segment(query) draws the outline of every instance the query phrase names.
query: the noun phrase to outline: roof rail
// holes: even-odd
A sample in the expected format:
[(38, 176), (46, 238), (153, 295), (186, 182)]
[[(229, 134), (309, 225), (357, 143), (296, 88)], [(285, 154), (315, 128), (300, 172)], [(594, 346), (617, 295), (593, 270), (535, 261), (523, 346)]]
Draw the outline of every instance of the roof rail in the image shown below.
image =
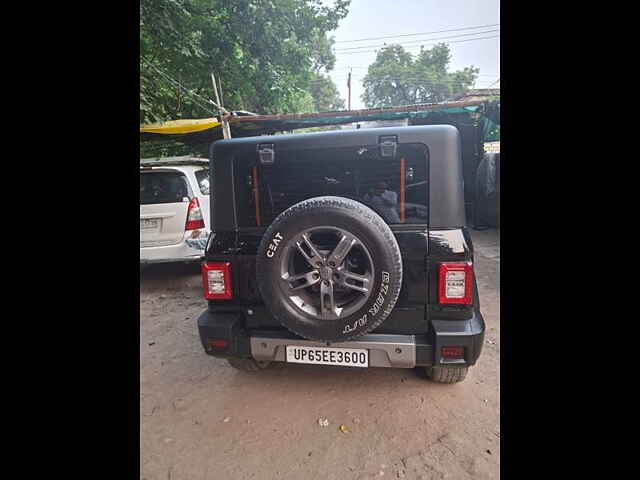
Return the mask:
[(192, 165), (196, 165), (209, 166), (209, 159), (187, 156), (181, 156), (179, 157), (163, 157), (140, 159), (140, 167), (154, 167), (169, 166)]

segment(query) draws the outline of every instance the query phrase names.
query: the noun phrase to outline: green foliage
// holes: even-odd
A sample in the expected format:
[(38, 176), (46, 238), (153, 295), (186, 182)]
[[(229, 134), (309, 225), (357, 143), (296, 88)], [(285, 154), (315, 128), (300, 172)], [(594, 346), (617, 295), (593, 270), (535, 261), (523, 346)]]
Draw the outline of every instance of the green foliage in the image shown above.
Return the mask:
[(480, 70), (471, 66), (452, 73), (447, 72), (451, 57), (449, 47), (444, 43), (433, 46), (430, 50), (422, 48), (416, 58), (399, 45), (390, 45), (385, 47), (378, 52), (376, 59), (368, 68), (368, 72), (363, 81), (364, 91), (362, 99), (368, 108), (373, 108), (399, 106), (422, 103), (435, 103), (443, 101), (465, 91), (473, 84)]
[(324, 112), (341, 110), (345, 110), (345, 102), (340, 96), (337, 87), (330, 77), (317, 73), (311, 82), (310, 91), (311, 95), (313, 98), (313, 107), (315, 112)]
[[(335, 61), (327, 33), (336, 29), (340, 20), (346, 16), (350, 0), (336, 0), (333, 6), (327, 7), (319, 0), (140, 0), (140, 123), (182, 118), (200, 118), (217, 115), (215, 108), (203, 99), (214, 98), (210, 75), (213, 70), (221, 79), (224, 106), (229, 109), (253, 111), (264, 114), (286, 113), (312, 111), (319, 102), (311, 88), (320, 71), (332, 69)], [(153, 65), (169, 75), (191, 92), (205, 98), (193, 97), (164, 77), (149, 64)]]

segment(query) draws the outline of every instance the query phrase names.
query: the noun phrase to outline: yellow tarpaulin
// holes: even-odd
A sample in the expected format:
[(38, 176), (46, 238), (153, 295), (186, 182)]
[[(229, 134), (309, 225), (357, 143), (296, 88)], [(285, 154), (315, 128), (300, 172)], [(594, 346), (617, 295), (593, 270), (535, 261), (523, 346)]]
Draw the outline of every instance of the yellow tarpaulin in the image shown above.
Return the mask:
[(220, 122), (215, 118), (199, 119), (188, 119), (169, 121), (162, 123), (144, 125), (140, 127), (140, 133), (173, 134), (185, 134), (198, 132), (214, 128), (220, 126)]

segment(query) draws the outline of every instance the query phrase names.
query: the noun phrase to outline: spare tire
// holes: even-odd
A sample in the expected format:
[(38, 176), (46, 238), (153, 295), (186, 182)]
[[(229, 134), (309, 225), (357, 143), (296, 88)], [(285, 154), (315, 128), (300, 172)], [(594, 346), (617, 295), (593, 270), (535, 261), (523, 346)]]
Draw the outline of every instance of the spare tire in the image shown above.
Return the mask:
[(268, 228), (260, 244), (256, 261), (256, 271), (259, 290), (269, 311), (284, 327), (305, 338), (325, 342), (345, 341), (370, 332), (379, 326), (390, 314), (397, 300), (402, 285), (402, 259), (396, 239), (386, 222), (373, 210), (359, 202), (342, 197), (324, 196), (309, 199), (294, 205), (279, 215)]

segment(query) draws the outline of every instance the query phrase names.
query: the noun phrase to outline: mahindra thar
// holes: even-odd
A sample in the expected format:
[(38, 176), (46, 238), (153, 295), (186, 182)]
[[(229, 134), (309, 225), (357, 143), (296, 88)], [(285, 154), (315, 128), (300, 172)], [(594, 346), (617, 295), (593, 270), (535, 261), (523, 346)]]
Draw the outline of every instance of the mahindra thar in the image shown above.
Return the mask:
[(451, 383), (462, 381), (481, 353), (485, 328), (473, 269), (473, 248), (465, 217), (460, 138), (457, 128), (445, 125), (362, 129), (230, 139), (215, 142), (210, 149), (211, 207), (211, 231), (202, 264), (204, 294), (209, 306), (197, 319), (202, 346), (207, 355), (226, 358), (233, 367), (256, 372), (275, 362), (361, 367), (424, 368), (432, 381)]

